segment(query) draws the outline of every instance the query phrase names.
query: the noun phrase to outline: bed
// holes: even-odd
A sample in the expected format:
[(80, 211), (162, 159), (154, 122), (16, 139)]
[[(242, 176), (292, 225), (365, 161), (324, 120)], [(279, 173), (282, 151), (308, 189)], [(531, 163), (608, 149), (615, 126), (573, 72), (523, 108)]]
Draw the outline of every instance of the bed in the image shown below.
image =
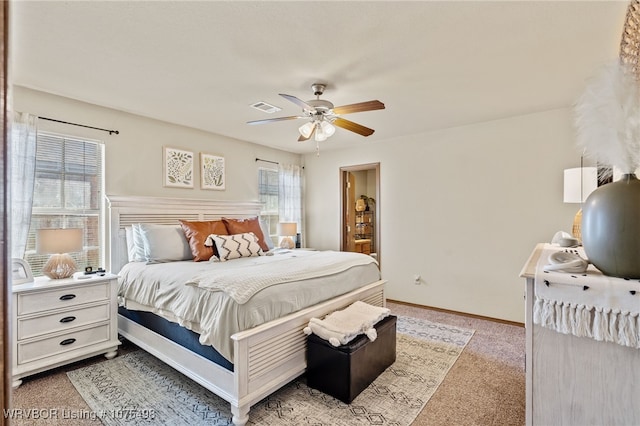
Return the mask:
[[(324, 300), (310, 301), (311, 305), (246, 329), (242, 326), (230, 335), (230, 349), (218, 352), (222, 359), (206, 354), (212, 347), (197, 344), (204, 337), (173, 322), (166, 324), (186, 334), (191, 333), (189, 345), (167, 334), (150, 330), (147, 323), (136, 315), (145, 316), (152, 322), (163, 319), (143, 310), (138, 311), (136, 303), (127, 303), (125, 297), (120, 301), (127, 309), (121, 309), (118, 318), (119, 333), (125, 338), (179, 371), (230, 403), (233, 424), (244, 425), (248, 421), (250, 407), (303, 373), (306, 368), (306, 336), (302, 330), (312, 317), (320, 317), (359, 300), (377, 306), (385, 306), (384, 283), (378, 273), (373, 277), (370, 272), (354, 279), (362, 281), (343, 292)], [(148, 197), (108, 196), (109, 220), (109, 269), (116, 273), (130, 274), (129, 254), (125, 240), (125, 229), (137, 223), (164, 225), (174, 225), (181, 220), (192, 221), (207, 221), (218, 220), (223, 217), (240, 219), (258, 216), (260, 209), (260, 202), (245, 202)], [(331, 283), (331, 277), (318, 277), (329, 288), (339, 286), (339, 281)], [(189, 262), (192, 264), (204, 264), (209, 262)], [(265, 289), (258, 294), (269, 291)]]

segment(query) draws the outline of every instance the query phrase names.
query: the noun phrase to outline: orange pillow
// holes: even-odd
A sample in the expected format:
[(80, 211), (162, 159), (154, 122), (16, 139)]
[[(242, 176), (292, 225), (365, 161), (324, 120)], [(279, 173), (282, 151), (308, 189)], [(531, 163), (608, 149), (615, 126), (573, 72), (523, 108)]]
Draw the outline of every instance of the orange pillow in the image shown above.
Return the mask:
[(193, 261), (207, 261), (214, 255), (218, 255), (217, 251), (215, 247), (208, 247), (204, 245), (206, 238), (211, 234), (228, 235), (227, 229), (225, 225), (222, 221), (187, 221), (179, 220), (194, 257)]
[(247, 219), (236, 219), (222, 218), (228, 232), (228, 235), (240, 234), (244, 233), (253, 232), (258, 239), (258, 243), (264, 252), (270, 251), (266, 243), (260, 225), (258, 216)]

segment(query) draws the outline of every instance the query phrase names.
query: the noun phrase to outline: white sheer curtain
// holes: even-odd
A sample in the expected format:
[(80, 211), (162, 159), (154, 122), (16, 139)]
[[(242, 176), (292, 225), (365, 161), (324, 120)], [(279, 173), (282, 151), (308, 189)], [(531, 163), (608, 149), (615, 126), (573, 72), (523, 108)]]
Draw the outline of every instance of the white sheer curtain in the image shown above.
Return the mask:
[(279, 191), (278, 195), (279, 207), (279, 222), (293, 222), (297, 223), (297, 231), (301, 234), (302, 240), (302, 245), (304, 248), (304, 236), (303, 209), (303, 169), (300, 165), (284, 164), (279, 164)]
[(14, 112), (11, 127), (10, 155), (11, 179), (10, 193), (11, 219), (10, 229), (11, 233), (11, 257), (22, 259), (24, 256), (31, 219), (35, 174), (36, 151), (37, 117), (28, 113)]

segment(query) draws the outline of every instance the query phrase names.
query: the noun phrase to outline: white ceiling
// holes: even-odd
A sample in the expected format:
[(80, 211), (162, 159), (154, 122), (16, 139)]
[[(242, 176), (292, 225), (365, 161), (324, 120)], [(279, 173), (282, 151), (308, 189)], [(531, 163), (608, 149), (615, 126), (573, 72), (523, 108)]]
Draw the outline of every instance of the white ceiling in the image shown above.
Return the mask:
[[(299, 107), (277, 95), (282, 92), (305, 100), (314, 99), (310, 86), (314, 82), (328, 83), (324, 98), (338, 105), (378, 99), (386, 104), (386, 109), (353, 114), (344, 117), (377, 130), (368, 139), (341, 129), (322, 145), (322, 150), (385, 141), (395, 137), (572, 105), (596, 67), (617, 57), (627, 1), (538, 1), (467, 2), (455, 1), (368, 2), (306, 1), (198, 1), (13, 1), (10, 6), (11, 72), (15, 84), (293, 152), (313, 152), (315, 142), (297, 143), (299, 120), (249, 126), (245, 121), (300, 114)], [(248, 107), (259, 100), (282, 107), (279, 113), (267, 114)]]

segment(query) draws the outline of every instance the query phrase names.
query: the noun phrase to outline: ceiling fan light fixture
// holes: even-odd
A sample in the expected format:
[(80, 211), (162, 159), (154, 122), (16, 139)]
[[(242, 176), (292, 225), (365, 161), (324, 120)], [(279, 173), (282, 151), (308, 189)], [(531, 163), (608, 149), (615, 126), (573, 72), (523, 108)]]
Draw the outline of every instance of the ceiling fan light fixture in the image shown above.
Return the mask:
[(324, 135), (326, 135), (327, 138), (332, 136), (335, 132), (335, 126), (334, 126), (330, 123), (326, 121), (322, 121), (320, 126)]
[(312, 122), (308, 122), (299, 127), (299, 131), (302, 136), (308, 139), (310, 137), (314, 127)]
[(324, 132), (322, 124), (318, 125), (315, 132), (315, 140), (318, 142), (325, 141), (328, 137), (328, 135)]
[[(385, 109), (385, 105), (378, 100), (374, 100), (339, 106), (335, 106), (329, 101), (320, 98), (327, 86), (323, 83), (316, 83), (311, 86), (317, 98), (306, 102), (294, 96), (281, 93), (279, 95), (301, 108), (303, 114), (267, 119), (248, 121), (250, 125), (299, 119), (307, 119), (306, 123), (299, 127), (300, 136), (297, 142), (303, 142), (313, 137), (316, 142), (324, 141), (336, 132), (336, 127), (367, 137), (373, 134), (374, 130), (349, 120), (342, 118), (342, 115), (375, 110)], [(262, 102), (253, 105), (257, 108), (263, 110), (268, 109), (271, 105)]]

